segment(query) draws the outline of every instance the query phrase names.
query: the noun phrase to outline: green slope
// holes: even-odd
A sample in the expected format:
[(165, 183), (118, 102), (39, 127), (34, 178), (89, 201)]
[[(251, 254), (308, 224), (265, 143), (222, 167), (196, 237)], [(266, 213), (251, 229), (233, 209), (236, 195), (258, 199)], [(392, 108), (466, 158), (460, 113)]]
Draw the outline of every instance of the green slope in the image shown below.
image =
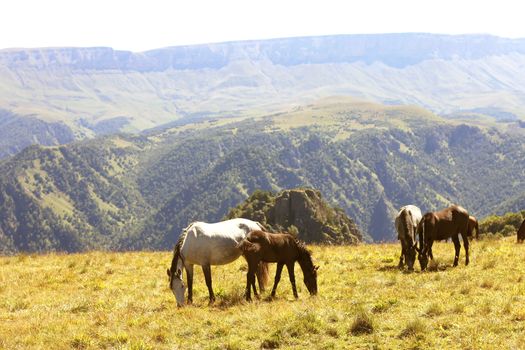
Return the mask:
[[(122, 135), (106, 137), (54, 148), (32, 147), (0, 164), (0, 238), (5, 250), (77, 250), (91, 248), (127, 249), (132, 248), (169, 249), (183, 227), (193, 220), (217, 221), (257, 189), (273, 191), (290, 188), (307, 187), (318, 189), (329, 203), (342, 208), (361, 230), (377, 241), (394, 239), (393, 215), (398, 207), (411, 203), (420, 206), (423, 211), (437, 209), (454, 202), (463, 205), (474, 215), (481, 217), (523, 202), (525, 190), (525, 148), (522, 130), (511, 123), (488, 123), (478, 125), (442, 119), (420, 108), (376, 105), (345, 98), (331, 98), (284, 113), (243, 120), (212, 120), (149, 132), (139, 137)], [(24, 227), (29, 221), (33, 227)]]

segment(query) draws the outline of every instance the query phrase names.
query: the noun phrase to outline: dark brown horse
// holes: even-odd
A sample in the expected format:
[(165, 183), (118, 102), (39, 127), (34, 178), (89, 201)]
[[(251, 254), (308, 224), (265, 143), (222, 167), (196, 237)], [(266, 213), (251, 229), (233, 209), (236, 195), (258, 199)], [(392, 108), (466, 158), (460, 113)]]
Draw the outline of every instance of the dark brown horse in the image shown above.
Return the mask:
[(433, 258), (432, 253), (432, 245), (435, 240), (442, 240), (452, 238), (455, 248), (455, 257), (453, 267), (458, 265), (459, 256), (461, 245), (459, 239), (459, 234), (461, 234), (464, 242), (466, 256), (466, 260), (465, 264), (468, 265), (469, 261), (469, 242), (467, 237), (469, 216), (468, 212), (460, 206), (454, 205), (450, 207), (437, 212), (429, 212), (424, 215), (418, 226), (417, 230), (420, 245), (418, 259), (420, 263), (421, 270), (425, 270), (428, 264), (428, 257)]
[[(477, 219), (473, 216), (469, 216), (468, 224), (467, 235), (468, 237), (472, 237), (478, 239), (479, 237), (479, 227)], [(473, 233), (475, 229), (476, 233), (474, 236)]]
[(304, 282), (311, 295), (317, 294), (317, 267), (313, 265), (311, 254), (306, 248), (304, 244), (289, 234), (277, 233), (274, 234), (261, 231), (252, 231), (246, 237), (238, 246), (242, 251), (248, 263), (248, 267), (246, 293), (246, 300), (251, 300), (251, 288), (252, 286), (256, 297), (258, 295), (255, 285), (255, 275), (259, 262), (277, 263), (274, 285), (270, 296), (275, 297), (277, 286), (280, 280), (283, 266), (286, 265), (293, 291), (294, 297), (298, 298), (295, 281), (294, 266), (297, 260), (303, 272), (304, 278)]
[(525, 239), (525, 220), (524, 220), (521, 225), (518, 231), (517, 232), (517, 241), (518, 243), (522, 243)]

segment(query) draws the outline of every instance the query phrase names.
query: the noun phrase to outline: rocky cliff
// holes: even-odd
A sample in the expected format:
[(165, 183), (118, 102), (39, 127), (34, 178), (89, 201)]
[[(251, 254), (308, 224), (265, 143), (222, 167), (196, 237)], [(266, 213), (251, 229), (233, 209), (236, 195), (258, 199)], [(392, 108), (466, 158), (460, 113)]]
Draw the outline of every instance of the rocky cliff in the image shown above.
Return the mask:
[(276, 232), (288, 231), (306, 242), (341, 244), (348, 243), (357, 243), (364, 238), (352, 219), (347, 216), (342, 209), (332, 207), (323, 199), (319, 191), (311, 189), (293, 189), (282, 191), (276, 195), (269, 192), (259, 191), (254, 192), (246, 201), (230, 211), (227, 218), (244, 217), (261, 222), (269, 231)]

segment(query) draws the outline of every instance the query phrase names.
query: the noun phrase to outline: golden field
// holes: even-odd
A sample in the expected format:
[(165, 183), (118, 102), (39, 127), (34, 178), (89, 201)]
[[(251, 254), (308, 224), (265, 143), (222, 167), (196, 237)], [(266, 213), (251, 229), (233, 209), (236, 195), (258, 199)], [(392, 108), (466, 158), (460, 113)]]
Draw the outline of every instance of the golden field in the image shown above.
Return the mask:
[(345, 348), (372, 349), (525, 349), (525, 245), (517, 245), (513, 237), (499, 240), (474, 241), (471, 245), (471, 265), (465, 267), (463, 247), (458, 268), (451, 268), (454, 252), (453, 243), (436, 243), (433, 248), (436, 259), (428, 272), (420, 273), (418, 263), (414, 273), (401, 272), (396, 268), (400, 249), (398, 244), (383, 244), (348, 246), (312, 246), (314, 262), (319, 265), (319, 296), (310, 297), (303, 283), (300, 268), (296, 264), (296, 275), (300, 298), (294, 301), (285, 268), (275, 300), (268, 300), (269, 287), (261, 299), (250, 303), (243, 301), (246, 262), (241, 258), (231, 265), (212, 267), (213, 281), (218, 302), (208, 306), (208, 295), (201, 269), (197, 269), (194, 284), (194, 305), (181, 308), (176, 307), (174, 296), (168, 288), (166, 270), (171, 260), (171, 252), (91, 253), (66, 255), (58, 254), (0, 257), (0, 349), (243, 349), (276, 348), (340, 349)]

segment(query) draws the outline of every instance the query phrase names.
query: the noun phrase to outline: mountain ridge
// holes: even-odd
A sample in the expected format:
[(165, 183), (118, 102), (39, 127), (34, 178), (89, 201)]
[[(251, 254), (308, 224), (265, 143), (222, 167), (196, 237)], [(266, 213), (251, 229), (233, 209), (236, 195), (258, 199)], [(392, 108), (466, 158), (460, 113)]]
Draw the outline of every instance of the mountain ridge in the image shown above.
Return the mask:
[[(421, 33), (391, 33), (389, 34), (349, 34), (279, 38), (260, 40), (231, 41), (191, 45), (170, 46), (138, 52), (114, 49), (110, 47), (60, 47), (38, 48), (9, 48), (0, 50), (0, 63), (10, 63), (9, 56), (14, 56), (14, 63), (34, 65), (40, 68), (57, 63), (75, 68), (118, 69), (127, 69), (141, 71), (163, 71), (169, 69), (190, 69), (211, 68), (218, 69), (224, 67), (228, 61), (243, 60), (270, 60), (273, 64), (292, 65), (314, 63), (335, 63), (363, 61), (369, 64), (375, 61), (390, 63), (393, 67), (402, 68), (407, 65), (394, 59), (405, 59), (410, 65), (429, 59), (450, 59), (456, 56), (471, 59), (494, 55), (513, 53), (525, 54), (525, 38), (512, 39), (484, 34), (453, 35)], [(87, 63), (98, 59), (99, 64), (82, 66), (81, 63)], [(301, 53), (292, 59), (290, 52)], [(398, 52), (400, 45), (406, 51)], [(188, 56), (192, 58), (193, 65), (189, 63)], [(66, 61), (58, 61), (60, 57), (66, 58)], [(38, 65), (38, 60), (43, 60), (42, 65)]]
[[(76, 140), (102, 134), (118, 132), (139, 132), (179, 120), (233, 117), (249, 117), (286, 111), (291, 107), (304, 105), (327, 96), (346, 95), (385, 104), (414, 104), (444, 116), (498, 119), (524, 119), (525, 81), (525, 39), (508, 39), (484, 35), (453, 36), (425, 34), (392, 34), (388, 35), (349, 35), (280, 39), (175, 47), (136, 53), (103, 48), (65, 48), (17, 50), (0, 50), (0, 108), (21, 118), (35, 118), (46, 123), (58, 122), (70, 129)], [(19, 148), (5, 147), (0, 153), (11, 154)], [(27, 135), (22, 143), (39, 143)], [(22, 134), (31, 135), (27, 128)]]

